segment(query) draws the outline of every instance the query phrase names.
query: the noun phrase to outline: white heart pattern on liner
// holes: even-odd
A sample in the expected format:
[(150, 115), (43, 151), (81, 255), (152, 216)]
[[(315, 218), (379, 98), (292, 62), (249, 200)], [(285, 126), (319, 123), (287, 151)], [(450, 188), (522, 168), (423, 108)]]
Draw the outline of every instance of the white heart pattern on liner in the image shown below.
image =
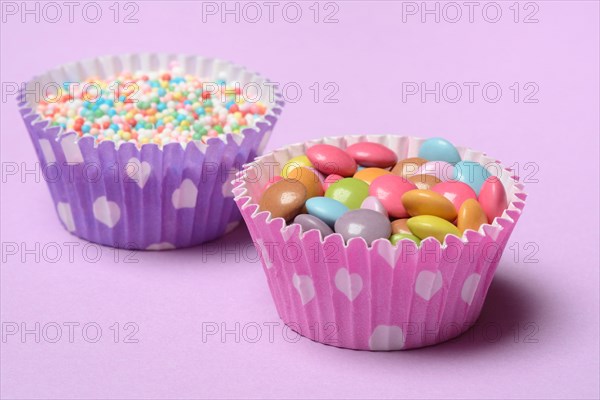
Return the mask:
[(70, 164), (76, 164), (84, 162), (83, 156), (79, 147), (76, 141), (77, 135), (73, 134), (65, 137), (60, 143), (67, 163)]
[(461, 292), (461, 297), (467, 304), (471, 305), (476, 291), (481, 278), (481, 274), (473, 273), (466, 279), (463, 285)]
[(313, 281), (311, 277), (306, 275), (301, 275), (293, 274), (293, 285), (296, 289), (300, 295), (301, 300), (303, 305), (305, 305), (313, 299), (315, 295), (315, 291)]
[(440, 290), (443, 284), (443, 280), (441, 272), (439, 271), (434, 272), (430, 271), (421, 271), (417, 277), (415, 284), (415, 291), (419, 296), (428, 301)]
[(115, 202), (107, 200), (107, 196), (101, 196), (94, 201), (93, 206), (93, 215), (97, 220), (111, 228), (112, 228), (117, 224), (120, 219), (121, 213), (119, 206)]
[(155, 243), (150, 245), (145, 249), (148, 250), (156, 251), (165, 250), (171, 250), (176, 248), (174, 245), (168, 242), (161, 242), (159, 243)]
[(363, 287), (363, 281), (360, 275), (356, 273), (349, 274), (348, 269), (344, 268), (340, 268), (337, 272), (335, 278), (335, 285), (337, 288), (339, 290), (347, 296), (350, 301), (352, 301), (358, 296), (361, 291)]
[(193, 208), (195, 207), (198, 194), (198, 190), (194, 183), (189, 179), (184, 179), (179, 188), (174, 191), (172, 195), (172, 203), (175, 209), (188, 208)]
[(142, 190), (150, 176), (151, 172), (151, 164), (145, 161), (141, 163), (139, 159), (132, 157), (125, 166), (125, 171), (127, 175), (131, 180), (135, 181)]
[(392, 245), (388, 242), (379, 242), (377, 249), (378, 254), (383, 258), (392, 269), (395, 269), (396, 263), (398, 260), (400, 252), (397, 252)]
[(405, 340), (402, 329), (399, 326), (379, 325), (374, 329), (369, 341), (369, 349), (376, 351), (384, 351), (399, 350), (404, 347)]
[(75, 225), (74, 220), (71, 209), (70, 204), (63, 202), (57, 202), (57, 211), (60, 219), (66, 227), (69, 232), (75, 232)]

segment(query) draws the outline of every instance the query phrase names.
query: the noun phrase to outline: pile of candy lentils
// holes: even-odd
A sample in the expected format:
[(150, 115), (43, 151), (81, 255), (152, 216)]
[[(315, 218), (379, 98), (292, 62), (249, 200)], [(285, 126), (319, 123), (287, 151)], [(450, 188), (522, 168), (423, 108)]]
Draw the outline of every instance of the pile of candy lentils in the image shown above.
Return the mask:
[(141, 146), (150, 142), (161, 146), (172, 142), (184, 144), (193, 140), (205, 140), (226, 133), (238, 133), (264, 119), (267, 109), (265, 104), (244, 99), (242, 86), (224, 79), (206, 80), (184, 73), (175, 61), (166, 70), (146, 73), (140, 72), (132, 73), (124, 71), (117, 76), (108, 79), (90, 78), (82, 82), (65, 82), (53, 96), (48, 95), (38, 103), (37, 112), (54, 126), (60, 126), (66, 131), (74, 131), (80, 136), (92, 136), (96, 142), (113, 141), (117, 145), (128, 142)]
[(341, 234), (344, 240), (362, 236), (369, 246), (377, 239), (389, 239), (394, 245), (405, 238), (419, 244), (422, 239), (432, 237), (443, 243), (447, 234), (460, 236), (468, 229), (477, 231), (482, 224), (492, 223), (507, 207), (507, 196), (503, 184), (480, 164), (472, 161), (463, 161), (454, 145), (443, 138), (431, 138), (423, 143), (416, 157), (399, 160), (394, 152), (382, 144), (371, 142), (359, 142), (342, 149), (328, 144), (317, 144), (307, 149), (306, 154), (292, 158), (284, 166), (281, 174), (266, 186), (259, 203), (259, 210), (270, 212), (273, 218), (282, 217), (289, 223), (299, 224), (304, 232), (313, 229), (320, 231), (323, 238), (335, 232)]

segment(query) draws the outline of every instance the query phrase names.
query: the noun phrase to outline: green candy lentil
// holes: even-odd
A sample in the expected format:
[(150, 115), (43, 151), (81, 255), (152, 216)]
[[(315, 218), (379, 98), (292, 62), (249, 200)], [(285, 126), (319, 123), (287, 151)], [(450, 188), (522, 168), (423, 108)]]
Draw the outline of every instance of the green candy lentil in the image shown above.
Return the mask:
[(434, 237), (441, 243), (443, 243), (446, 235), (449, 234), (459, 237), (461, 236), (457, 227), (450, 222), (436, 216), (426, 215), (420, 215), (408, 219), (407, 226), (414, 235), (422, 239), (429, 237)]
[(397, 245), (396, 244), (403, 239), (408, 239), (414, 242), (418, 245), (420, 244), (421, 240), (417, 237), (411, 234), (401, 233), (397, 233), (392, 235), (389, 239), (393, 245)]
[(363, 201), (369, 194), (369, 185), (364, 181), (354, 178), (344, 178), (330, 185), (325, 194), (325, 197), (328, 197), (338, 201), (347, 207), (352, 210), (359, 209)]

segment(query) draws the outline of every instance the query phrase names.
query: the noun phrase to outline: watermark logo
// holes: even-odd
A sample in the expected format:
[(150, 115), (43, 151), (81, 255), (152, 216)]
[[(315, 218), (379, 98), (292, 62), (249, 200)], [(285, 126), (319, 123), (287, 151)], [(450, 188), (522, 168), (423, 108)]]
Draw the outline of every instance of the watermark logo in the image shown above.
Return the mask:
[[(289, 343), (297, 343), (303, 335), (303, 330), (300, 324), (292, 322), (285, 324), (278, 322), (237, 322), (232, 323), (222, 322), (202, 322), (201, 335), (202, 343), (216, 342), (225, 343), (253, 343), (264, 342), (273, 343), (279, 340)], [(317, 322), (304, 331), (304, 335), (308, 335), (321, 342), (334, 345), (338, 343), (336, 336), (339, 330), (338, 325), (333, 322), (326, 322), (322, 324)], [(319, 336), (323, 333), (322, 337)]]
[(94, 24), (103, 21), (111, 21), (115, 23), (121, 23), (130, 24), (139, 22), (138, 18), (140, 7), (138, 2), (129, 1), (123, 2), (116, 1), (111, 3), (105, 2), (90, 2), (68, 1), (59, 2), (23, 1), (19, 2), (13, 1), (1, 1), (2, 23), (18, 22), (23, 23), (48, 23), (52, 24), (65, 23), (85, 22)]
[(60, 322), (52, 321), (42, 322), (38, 321), (34, 322), (27, 322), (3, 321), (1, 327), (1, 333), (2, 343), (10, 343), (15, 342), (24, 343), (93, 343), (106, 342), (130, 344), (136, 344), (140, 341), (137, 335), (140, 329), (137, 323), (133, 322), (121, 323), (117, 322), (107, 325), (92, 321), (82, 322), (74, 322), (70, 321)]
[(53, 264), (61, 262), (74, 263), (82, 261), (88, 263), (96, 263), (102, 260), (106, 260), (115, 263), (139, 263), (138, 253), (133, 245), (129, 244), (126, 249), (120, 248), (104, 247), (94, 243), (88, 242), (83, 243), (77, 242), (32, 242), (34, 243), (5, 241), (1, 243), (2, 263), (5, 264), (9, 262), (32, 263), (40, 264), (41, 262)]
[(270, 23), (283, 22), (294, 24), (304, 21), (308, 21), (317, 24), (337, 24), (339, 21), (339, 16), (340, 6), (338, 2), (311, 2), (313, 3), (288, 1), (288, 2), (271, 1), (257, 2), (224, 1), (220, 2), (202, 2), (201, 9), (202, 15), (201, 19), (203, 23), (218, 21), (222, 23), (245, 23), (254, 24), (262, 22)]
[(411, 1), (409, 2), (402, 2), (402, 23), (409, 23), (413, 22), (424, 23), (447, 23), (452, 24), (461, 23), (469, 23), (471, 24), (481, 22), (491, 24), (495, 24), (505, 20), (509, 20), (515, 23), (535, 24), (539, 22), (538, 15), (540, 8), (538, 2), (486, 2), (470, 1), (458, 2), (452, 1), (448, 2), (430, 1), (417, 2)]
[(401, 83), (401, 97), (403, 103), (415, 102), (426, 103), (477, 103), (482, 102), (490, 104), (500, 103), (503, 100), (515, 103), (528, 104), (535, 104), (539, 103), (538, 95), (540, 88), (536, 82), (514, 82), (509, 85), (494, 81), (482, 82), (471, 81), (465, 82), (457, 82), (453, 81), (449, 82), (419, 82), (412, 81)]

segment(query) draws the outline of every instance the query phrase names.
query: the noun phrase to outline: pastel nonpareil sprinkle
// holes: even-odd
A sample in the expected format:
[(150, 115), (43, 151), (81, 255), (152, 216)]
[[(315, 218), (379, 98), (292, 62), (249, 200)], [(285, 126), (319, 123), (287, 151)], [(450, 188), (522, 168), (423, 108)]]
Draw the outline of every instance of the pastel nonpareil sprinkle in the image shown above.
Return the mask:
[(175, 142), (183, 144), (193, 140), (205, 141), (210, 138), (229, 133), (241, 133), (244, 129), (256, 126), (256, 122), (263, 121), (268, 110), (265, 104), (254, 98), (246, 98), (238, 82), (228, 82), (221, 76), (216, 79), (204, 79), (183, 73), (183, 69), (175, 62), (171, 62), (167, 70), (151, 72), (123, 72), (109, 79), (89, 78), (82, 82), (64, 82), (56, 93), (47, 96), (37, 105), (37, 112), (50, 121), (52, 126), (60, 126), (66, 131), (74, 131), (80, 136), (92, 136), (96, 142), (113, 141), (118, 146), (129, 141), (139, 146), (149, 143), (160, 145)]

